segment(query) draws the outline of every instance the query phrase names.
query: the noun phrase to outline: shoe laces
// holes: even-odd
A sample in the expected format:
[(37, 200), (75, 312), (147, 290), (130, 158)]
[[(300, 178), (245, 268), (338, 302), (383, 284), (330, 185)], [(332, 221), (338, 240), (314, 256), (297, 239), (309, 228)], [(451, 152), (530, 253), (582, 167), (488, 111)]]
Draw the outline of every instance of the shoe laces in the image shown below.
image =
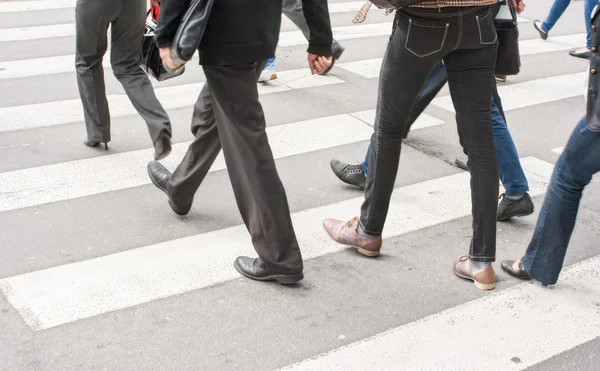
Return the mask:
[(363, 171), (361, 165), (357, 164), (355, 165), (347, 165), (345, 169), (344, 168), (344, 173), (349, 174), (362, 173)]
[(354, 226), (358, 221), (358, 217), (355, 217), (353, 218), (344, 224), (344, 227), (347, 228), (354, 228)]

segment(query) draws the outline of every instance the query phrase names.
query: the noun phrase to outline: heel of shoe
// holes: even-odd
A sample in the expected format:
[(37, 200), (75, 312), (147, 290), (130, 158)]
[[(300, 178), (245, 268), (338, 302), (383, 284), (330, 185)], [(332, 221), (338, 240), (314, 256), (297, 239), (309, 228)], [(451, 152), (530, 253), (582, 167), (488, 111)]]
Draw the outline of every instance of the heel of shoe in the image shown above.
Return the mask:
[(380, 251), (372, 251), (361, 248), (358, 248), (358, 252), (366, 256), (371, 257), (376, 257), (380, 255)]
[(475, 280), (474, 283), (477, 288), (483, 291), (487, 291), (495, 289), (496, 285), (496, 283), (495, 282), (491, 283), (481, 283)]
[(304, 276), (302, 272), (301, 273), (293, 275), (289, 275), (281, 276), (275, 278), (277, 283), (284, 285), (291, 285), (296, 283), (302, 280)]

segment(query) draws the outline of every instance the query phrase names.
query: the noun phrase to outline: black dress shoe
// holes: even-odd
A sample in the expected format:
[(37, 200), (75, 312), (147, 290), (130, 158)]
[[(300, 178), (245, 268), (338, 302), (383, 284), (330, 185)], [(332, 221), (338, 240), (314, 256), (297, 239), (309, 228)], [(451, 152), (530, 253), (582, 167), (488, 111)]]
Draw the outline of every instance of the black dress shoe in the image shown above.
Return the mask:
[[(99, 146), (100, 142), (95, 141), (87, 139), (85, 139), (83, 143), (87, 146), (93, 148)], [(106, 142), (104, 142), (105, 150), (108, 150), (108, 147)]]
[(239, 273), (248, 278), (260, 281), (275, 281), (280, 284), (286, 285), (295, 284), (304, 278), (302, 271), (292, 274), (284, 274), (278, 273), (266, 267), (264, 263), (260, 262), (259, 259), (249, 258), (251, 257), (239, 256), (234, 262), (234, 266)]
[(501, 201), (498, 207), (497, 218), (498, 221), (505, 221), (511, 218), (516, 217), (521, 217), (529, 215), (534, 212), (534, 205), (530, 196), (527, 192), (520, 199), (516, 200), (511, 199), (507, 198), (505, 194), (500, 195)]
[(359, 188), (364, 189), (366, 184), (366, 176), (363, 172), (361, 165), (351, 165), (340, 161), (336, 159), (332, 159), (330, 163), (331, 168), (334, 173), (342, 182), (355, 186)]
[(335, 47), (333, 51), (332, 49), (332, 62), (330, 66), (322, 73), (322, 75), (326, 75), (327, 74), (331, 71), (334, 66), (335, 62), (340, 58), (343, 53), (345, 49), (344, 47), (338, 44), (336, 49)]
[(175, 201), (167, 189), (167, 183), (171, 175), (171, 173), (161, 164), (155, 161), (149, 163), (147, 168), (149, 176), (154, 185), (161, 190), (168, 196), (169, 200), (169, 204), (173, 211), (177, 214), (182, 216), (187, 214), (191, 208), (193, 202), (189, 202), (189, 204), (184, 204)]
[(155, 151), (154, 155), (154, 159), (157, 161), (166, 158), (170, 154), (171, 150), (171, 137), (165, 133), (161, 133), (158, 138), (154, 144)]
[(456, 163), (457, 167), (461, 168), (461, 169), (469, 171), (470, 170), (468, 166), (468, 158), (466, 157), (457, 157), (455, 160), (455, 165)]
[(593, 54), (592, 52), (588, 50), (584, 52), (578, 52), (577, 49), (575, 49), (570, 51), (569, 50), (569, 54), (574, 57), (585, 59), (589, 59), (591, 58)]
[(518, 265), (519, 269), (514, 269), (513, 265), (514, 265), (515, 261), (509, 260), (504, 260), (501, 264), (502, 269), (507, 273), (513, 277), (524, 280), (529, 280), (533, 278), (524, 270), (521, 261), (520, 263), (520, 260)]

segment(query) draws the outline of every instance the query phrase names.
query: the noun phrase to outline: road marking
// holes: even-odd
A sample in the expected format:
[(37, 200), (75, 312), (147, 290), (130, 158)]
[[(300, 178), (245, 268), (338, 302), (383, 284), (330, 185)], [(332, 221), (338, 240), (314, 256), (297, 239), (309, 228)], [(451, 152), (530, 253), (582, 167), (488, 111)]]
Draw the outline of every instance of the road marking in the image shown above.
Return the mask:
[[(571, 35), (553, 37), (545, 41), (539, 39), (521, 40), (519, 44), (520, 56), (533, 55), (552, 52), (567, 50), (580, 46), (586, 35), (584, 34), (575, 34)], [(336, 66), (366, 78), (373, 78), (378, 77), (381, 69), (382, 58), (372, 58), (374, 59), (363, 60), (352, 62), (336, 63)]]
[[(69, 123), (84, 122), (84, 117), (80, 99), (64, 100), (26, 105), (0, 108), (0, 132), (12, 131), (68, 124)], [(311, 75), (309, 68), (284, 71), (278, 72), (278, 79), (267, 84), (259, 84), (258, 89), (261, 95), (271, 94), (285, 91), (343, 83), (344, 81), (332, 76)], [(178, 109), (193, 106), (204, 83), (195, 83), (155, 89), (156, 96), (166, 110)], [(109, 105), (112, 118), (122, 117), (138, 114), (125, 94), (113, 94), (108, 96)]]
[(22, 1), (0, 2), (0, 14), (4, 13), (21, 12), (43, 10), (63, 9), (68, 8), (74, 8), (76, 0), (38, 0), (36, 1)]
[[(585, 73), (577, 73), (532, 80), (516, 84), (503, 85), (498, 87), (500, 97), (502, 98), (502, 105), (504, 110), (507, 111), (566, 99), (582, 95)], [(454, 107), (450, 96), (448, 95), (433, 100), (432, 104), (449, 111), (454, 112)]]
[(338, 371), (421, 370), (473, 370), (473, 355), (483, 355), (477, 358), (477, 369), (493, 371), (524, 370), (553, 356), (600, 337), (600, 255), (569, 267), (564, 270), (559, 285), (554, 289), (543, 288), (539, 283), (525, 283), (435, 314), (334, 350), (319, 356), (281, 369), (281, 371)]
[[(143, 247), (101, 257), (24, 274), (0, 280), (0, 289), (32, 329), (40, 330), (198, 289), (240, 277), (232, 266), (232, 261), (239, 255), (255, 255), (246, 227), (239, 225), (233, 227)], [(398, 188), (393, 194), (384, 234), (385, 239), (471, 215), (471, 208), (468, 171)], [(305, 260), (342, 250), (323, 231), (319, 223), (326, 217), (349, 218), (358, 213), (364, 197), (356, 198), (291, 214), (293, 222)], [(552, 164), (529, 156), (521, 161), (530, 184), (532, 196), (542, 195), (545, 191), (552, 171)], [(315, 124), (315, 132), (303, 133), (309, 144), (320, 129)], [(165, 196), (158, 191), (156, 197), (166, 202)], [(116, 181), (107, 176), (109, 184)], [(286, 133), (286, 140), (290, 141), (290, 135)]]
[[(150, 184), (146, 171), (146, 165), (152, 155), (152, 149), (139, 150), (43, 166), (0, 173), (0, 212), (61, 201)], [(282, 125), (266, 127), (272, 149), (276, 158), (281, 158), (331, 147), (368, 140), (373, 132), (372, 126), (374, 110), (358, 112), (324, 117)], [(172, 154), (162, 162), (169, 168), (174, 169), (182, 158), (190, 142), (173, 144)], [(424, 115), (414, 124), (414, 129), (445, 124), (442, 120)], [(220, 154), (210, 171), (225, 169), (225, 162)], [(365, 119), (370, 120), (367, 126)]]
[[(422, 113), (416, 120), (411, 128), (413, 130), (442, 125), (446, 122), (437, 118), (424, 113)], [(350, 114), (364, 122), (370, 126), (374, 126), (376, 111), (374, 108), (373, 110), (369, 110)]]

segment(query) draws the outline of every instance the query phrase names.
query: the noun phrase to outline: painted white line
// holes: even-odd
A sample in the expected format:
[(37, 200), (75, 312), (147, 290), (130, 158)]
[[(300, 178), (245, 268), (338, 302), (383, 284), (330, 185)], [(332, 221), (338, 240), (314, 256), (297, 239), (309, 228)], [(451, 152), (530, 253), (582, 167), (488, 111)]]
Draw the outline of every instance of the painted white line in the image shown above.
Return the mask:
[(76, 0), (35, 0), (31, 1), (15, 1), (5, 2), (7, 1), (0, 2), (0, 13), (24, 12), (29, 11), (74, 8)]
[(5, 29), (0, 29), (0, 42), (22, 41), (43, 39), (63, 37), (74, 36), (75, 34), (75, 23), (71, 24), (50, 25), (29, 27), (24, 27)]
[[(152, 157), (152, 149), (140, 150), (61, 163), (8, 172), (0, 173), (0, 212), (49, 203), (144, 185), (150, 183), (145, 166)], [(275, 158), (281, 158), (322, 149), (367, 140), (374, 130), (362, 121), (347, 114), (342, 114), (266, 128)], [(162, 162), (169, 168), (174, 169), (182, 158), (190, 142), (174, 144), (172, 154)], [(210, 171), (217, 171), (225, 168), (224, 160), (220, 154)]]
[[(545, 41), (538, 39), (522, 40), (519, 42), (520, 56), (526, 56), (559, 51), (568, 50), (580, 46), (585, 38), (585, 34), (574, 34), (570, 35), (553, 37)], [(353, 62), (337, 63), (336, 66), (366, 78), (374, 78), (379, 76), (382, 62), (382, 58), (373, 58), (375, 59), (362, 60)]]
[(443, 370), (472, 370), (474, 359), (466, 354), (478, 354), (476, 369), (494, 371), (523, 370), (556, 355), (599, 337), (600, 333), (600, 255), (566, 268), (562, 274), (560, 284), (554, 289), (547, 289), (536, 283), (525, 283), (427, 317), (337, 349), (319, 356), (281, 369), (287, 371), (316, 371)]
[[(422, 113), (416, 120), (411, 128), (413, 130), (442, 125), (446, 123), (444, 121), (437, 118), (424, 113)], [(369, 110), (349, 114), (359, 119), (369, 125), (374, 126), (376, 111), (375, 109)]]
[[(71, 99), (73, 100), (58, 101), (10, 107), (0, 108), (0, 132), (37, 128), (80, 122), (84, 120), (80, 99)], [(258, 90), (261, 95), (312, 87), (343, 83), (343, 81), (333, 76), (312, 75), (307, 67), (302, 69), (278, 72), (278, 79), (267, 84), (259, 84)], [(196, 102), (203, 83), (196, 83), (155, 89), (156, 94), (163, 107), (168, 110), (184, 108), (191, 106)], [(138, 114), (125, 94), (114, 94), (108, 96), (109, 105), (112, 118), (128, 116)]]
[[(498, 87), (500, 97), (502, 98), (502, 105), (505, 111), (507, 111), (566, 99), (578, 96), (582, 96), (581, 92), (583, 91), (585, 73), (577, 73), (534, 80), (516, 84), (504, 85)], [(432, 100), (432, 104), (449, 111), (454, 112), (454, 107), (449, 95)]]
[(561, 147), (560, 147), (550, 150), (553, 152), (557, 154), (562, 154), (562, 151), (563, 153), (565, 147), (563, 146)]
[[(0, 280), (0, 288), (33, 330), (40, 330), (190, 291), (239, 277), (232, 266), (232, 261), (239, 255), (255, 255), (248, 232), (243, 224), (234, 227), (139, 248), (124, 252), (20, 275)], [(399, 188), (394, 192), (384, 234), (386, 238), (403, 234), (470, 215), (471, 209), (468, 172), (461, 173)], [(326, 217), (349, 218), (359, 212), (363, 196), (325, 206), (294, 213), (292, 217), (304, 258), (310, 259), (342, 249), (323, 232), (319, 222)], [(530, 182), (532, 195), (539, 195), (544, 193), (552, 170), (552, 164), (533, 158), (524, 158), (522, 164)], [(312, 141), (313, 131), (303, 134)], [(165, 199), (158, 190), (156, 196)], [(107, 176), (108, 182), (116, 181)], [(321, 130), (316, 124), (315, 131)]]

